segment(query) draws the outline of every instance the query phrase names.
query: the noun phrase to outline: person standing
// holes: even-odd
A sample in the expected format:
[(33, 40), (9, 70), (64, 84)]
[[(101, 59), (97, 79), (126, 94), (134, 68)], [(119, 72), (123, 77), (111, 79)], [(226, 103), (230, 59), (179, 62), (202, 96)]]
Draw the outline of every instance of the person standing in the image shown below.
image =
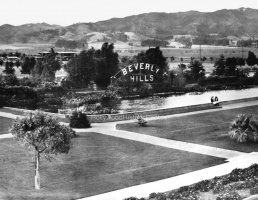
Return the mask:
[(217, 96), (216, 95), (214, 101), (217, 103), (214, 105), (219, 106), (219, 101)]
[(214, 101), (214, 97), (212, 95), (211, 100), (212, 105)]

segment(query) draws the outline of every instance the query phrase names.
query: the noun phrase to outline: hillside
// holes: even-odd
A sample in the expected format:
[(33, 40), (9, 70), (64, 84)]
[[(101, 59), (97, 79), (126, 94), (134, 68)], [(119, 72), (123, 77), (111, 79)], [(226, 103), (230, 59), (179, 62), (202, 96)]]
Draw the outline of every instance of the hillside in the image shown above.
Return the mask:
[(78, 40), (93, 42), (101, 41), (103, 39), (109, 39), (115, 32), (126, 32), (128, 37), (129, 42), (139, 42), (141, 39), (148, 38), (171, 39), (173, 35), (196, 35), (201, 33), (208, 34), (216, 34), (220, 37), (235, 37), (239, 38), (244, 37), (251, 38), (258, 37), (258, 10), (247, 8), (242, 8), (234, 10), (227, 10), (225, 9), (214, 12), (207, 13), (195, 11), (172, 13), (148, 13), (120, 18), (114, 18), (107, 20), (94, 23), (79, 23), (64, 27), (56, 25), (50, 25), (45, 23), (31, 24), (27, 24), (19, 26), (14, 26), (7, 24), (0, 26), (0, 43), (4, 44), (21, 43), (53, 43), (59, 39)]

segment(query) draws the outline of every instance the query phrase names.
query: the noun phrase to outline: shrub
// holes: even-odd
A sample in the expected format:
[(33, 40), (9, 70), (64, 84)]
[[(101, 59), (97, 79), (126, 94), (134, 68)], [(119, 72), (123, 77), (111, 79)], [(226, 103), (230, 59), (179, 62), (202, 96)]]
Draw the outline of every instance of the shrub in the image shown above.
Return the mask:
[(36, 109), (37, 107), (37, 103), (36, 99), (26, 99), (20, 100), (16, 99), (12, 99), (6, 102), (6, 106), (19, 108), (28, 109)]
[(209, 191), (210, 187), (210, 181), (208, 180), (204, 180), (202, 181), (201, 181), (195, 184), (194, 187), (194, 188), (197, 192), (198, 190), (202, 192), (206, 192)]
[(41, 111), (53, 113), (58, 113), (58, 107), (55, 105), (50, 105), (46, 106), (44, 108), (44, 106), (40, 108)]
[(71, 114), (73, 115), (69, 118), (70, 120), (70, 127), (75, 128), (87, 128), (91, 127), (91, 124), (86, 114), (81, 112), (82, 111), (75, 111)]
[(247, 142), (251, 141), (256, 142), (258, 141), (258, 123), (253, 119), (251, 115), (241, 114), (240, 113), (233, 121), (230, 127), (230, 132), (229, 130), (230, 137), (235, 139), (239, 142)]
[(235, 191), (228, 191), (220, 193), (216, 199), (217, 200), (240, 200), (241, 198), (239, 194)]
[(250, 193), (251, 195), (258, 194), (258, 187), (255, 187), (250, 189)]
[(12, 86), (19, 85), (19, 81), (17, 77), (13, 74), (8, 74), (4, 76), (2, 75), (0, 75), (0, 86)]
[(0, 87), (0, 94), (3, 95), (9, 96), (11, 97), (15, 95), (25, 95), (25, 98), (28, 99), (33, 99), (37, 98), (37, 94), (33, 88), (25, 86), (7, 86), (5, 87)]
[(67, 90), (61, 86), (55, 85), (49, 85), (41, 88), (37, 88), (36, 90), (37, 94), (43, 96), (48, 93), (49, 94), (53, 94), (55, 98), (56, 97), (60, 97), (63, 96), (67, 94)]
[(7, 97), (2, 95), (0, 95), (0, 108), (4, 107), (6, 105)]

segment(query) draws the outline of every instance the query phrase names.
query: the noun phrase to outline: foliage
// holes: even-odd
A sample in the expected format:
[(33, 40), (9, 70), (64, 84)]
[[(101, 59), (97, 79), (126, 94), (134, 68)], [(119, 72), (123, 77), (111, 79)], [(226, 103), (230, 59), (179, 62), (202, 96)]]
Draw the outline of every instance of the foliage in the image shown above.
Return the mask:
[(4, 76), (1, 74), (0, 75), (0, 86), (12, 86), (19, 85), (19, 81), (15, 74), (8, 74)]
[(214, 66), (215, 69), (214, 69), (212, 73), (215, 75), (221, 76), (225, 74), (225, 68), (226, 68), (224, 55), (220, 55), (220, 58), (219, 59), (215, 61)]
[(163, 40), (151, 39), (145, 39), (147, 40), (142, 40), (141, 42), (141, 46), (143, 47), (147, 46), (148, 47), (152, 46), (153, 47), (158, 47), (156, 46), (165, 47), (170, 43), (168, 42)]
[(75, 134), (73, 130), (69, 127), (60, 124), (57, 119), (43, 113), (44, 112), (37, 111), (26, 114), (28, 115), (22, 118), (17, 118), (13, 123), (11, 128), (11, 132), (15, 139), (22, 143), (26, 147), (27, 147), (29, 151), (33, 153), (35, 157), (36, 167), (35, 185), (36, 189), (40, 189), (39, 178), (39, 168), (40, 158), (42, 156), (51, 161), (54, 155), (64, 153), (68, 153), (72, 145), (71, 140)]
[(81, 48), (82, 46), (82, 41), (74, 40), (59, 39), (55, 42), (55, 46), (58, 47), (68, 49), (72, 49)]
[(39, 96), (45, 96), (45, 94), (51, 94), (55, 97), (60, 97), (67, 94), (67, 90), (61, 86), (57, 85), (46, 85), (45, 87), (37, 88), (35, 90)]
[(33, 76), (40, 76), (42, 80), (42, 82), (45, 81), (53, 82), (55, 79), (55, 75), (56, 71), (61, 69), (61, 66), (59, 62), (56, 58), (56, 54), (52, 48), (50, 54), (45, 56), (43, 60), (42, 59), (38, 60), (33, 70), (31, 71)]
[(11, 107), (26, 109), (36, 109), (37, 107), (37, 103), (36, 99), (20, 99), (16, 97), (15, 97), (13, 98), (12, 98), (8, 101), (6, 101), (6, 106)]
[(7, 99), (6, 96), (0, 95), (0, 108), (4, 107), (6, 104)]
[(101, 48), (95, 52), (95, 56), (97, 59), (97, 75), (95, 81), (98, 85), (104, 86), (108, 86), (110, 83), (110, 77), (115, 75), (118, 71), (119, 69), (119, 65), (118, 54), (114, 52), (114, 47), (113, 43), (109, 44), (108, 43), (104, 43)]
[(0, 87), (0, 94), (3, 95), (9, 96), (11, 97), (15, 95), (18, 97), (21, 95), (25, 95), (25, 98), (28, 99), (33, 99), (37, 98), (37, 94), (35, 90), (33, 88), (25, 86), (8, 86), (4, 87)]
[(240, 67), (245, 65), (245, 59), (243, 58), (237, 58), (237, 65), (240, 66)]
[(21, 68), (21, 73), (24, 74), (30, 74), (32, 69), (33, 69), (36, 63), (36, 61), (34, 57), (25, 57), (25, 59), (21, 66), (22, 70)]
[(73, 87), (76, 88), (83, 88), (88, 87), (89, 82), (93, 80), (94, 80), (97, 74), (96, 67), (97, 69), (97, 62), (95, 58), (94, 59), (95, 50), (93, 49), (89, 49), (91, 50), (85, 51), (86, 50), (81, 51), (79, 55), (74, 57), (69, 61), (65, 67), (66, 72), (67, 70), (68, 76), (68, 81), (71, 81)]
[(253, 142), (257, 142), (258, 140), (258, 122), (254, 120), (252, 116), (251, 115), (241, 114), (240, 113), (233, 121), (230, 127), (230, 132), (229, 130), (230, 137), (231, 137), (235, 139), (239, 142), (248, 142), (252, 141)]
[(216, 199), (217, 200), (240, 200), (241, 198), (239, 194), (235, 191), (229, 191), (231, 192), (226, 191), (221, 193), (220, 193)]
[(228, 76), (235, 76), (236, 74), (237, 59), (235, 57), (229, 58), (231, 57), (228, 57), (225, 62), (226, 67), (225, 68), (225, 75)]
[(241, 198), (239, 194), (234, 190), (239, 190), (251, 188), (250, 190), (250, 194), (258, 194), (258, 187), (257, 189), (258, 182), (258, 164), (253, 164), (247, 168), (241, 169), (237, 168), (231, 171), (229, 174), (218, 177), (214, 177), (213, 179), (208, 180), (204, 180), (189, 186), (184, 186), (172, 191), (168, 193), (151, 193), (148, 199), (151, 200), (165, 199), (178, 200), (199, 200), (200, 198), (199, 192), (208, 192), (212, 189), (214, 194), (218, 194), (216, 200), (240, 200)]
[(70, 127), (75, 128), (90, 128), (91, 126), (91, 124), (86, 114), (81, 112), (82, 111), (75, 111), (71, 114), (73, 115), (69, 118), (70, 122)]
[(196, 81), (201, 78), (204, 78), (205, 76), (205, 70), (202, 64), (203, 63), (197, 60), (193, 60), (193, 62), (192, 60), (188, 66), (188, 67), (190, 70), (189, 69), (189, 73), (188, 82), (189, 80)]
[(137, 56), (137, 60), (138, 62), (149, 63), (157, 65), (162, 72), (168, 72), (168, 65), (166, 61), (166, 58), (164, 57), (162, 52), (159, 47), (155, 47), (157, 48), (152, 48), (148, 49), (145, 53), (143, 52), (139, 53)]
[(250, 189), (250, 194), (255, 195), (253, 194), (258, 194), (258, 186), (255, 187)]
[(27, 112), (27, 116), (22, 118), (17, 118), (13, 123), (11, 128), (11, 132), (17, 140), (27, 147), (30, 151), (39, 153), (43, 155), (48, 159), (52, 159), (52, 155), (56, 155), (62, 153), (68, 153), (72, 145), (71, 140), (75, 132), (70, 128), (64, 125), (60, 125), (57, 119), (51, 116), (45, 114), (39, 111), (32, 112), (28, 113)]
[(214, 76), (210, 76), (206, 78), (203, 78), (199, 79), (198, 84), (198, 85), (202, 86), (213, 85), (223, 85), (231, 83), (235, 83), (239, 82), (240, 79), (236, 77), (228, 77)]
[(248, 54), (248, 58), (247, 56), (246, 62), (248, 66), (253, 66), (257, 64), (258, 64), (258, 60), (256, 56), (253, 52), (249, 51)]
[(12, 61), (10, 62), (5, 62), (5, 70), (2, 71), (5, 72), (7, 74), (14, 74), (15, 70), (13, 67), (14, 67), (14, 65)]
[(21, 86), (36, 87), (39, 85), (40, 85), (41, 81), (41, 78), (38, 76), (34, 76), (30, 77), (25, 77), (21, 79), (19, 79), (19, 83)]

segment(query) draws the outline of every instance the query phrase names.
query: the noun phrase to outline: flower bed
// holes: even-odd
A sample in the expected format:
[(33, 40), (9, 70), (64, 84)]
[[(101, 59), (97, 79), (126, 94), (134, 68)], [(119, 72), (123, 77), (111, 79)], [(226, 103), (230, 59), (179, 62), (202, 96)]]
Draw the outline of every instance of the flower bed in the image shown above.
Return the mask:
[(175, 190), (165, 193), (151, 193), (148, 198), (143, 198), (139, 199), (134, 197), (127, 198), (124, 200), (168, 200), (166, 199), (173, 200), (198, 200), (205, 199), (205, 197), (209, 196), (209, 199), (224, 200), (239, 200), (244, 198), (258, 193), (258, 164), (254, 164), (248, 168), (242, 169), (235, 169), (230, 173), (226, 175), (218, 177), (208, 180), (204, 180), (195, 184), (189, 186), (185, 186)]

